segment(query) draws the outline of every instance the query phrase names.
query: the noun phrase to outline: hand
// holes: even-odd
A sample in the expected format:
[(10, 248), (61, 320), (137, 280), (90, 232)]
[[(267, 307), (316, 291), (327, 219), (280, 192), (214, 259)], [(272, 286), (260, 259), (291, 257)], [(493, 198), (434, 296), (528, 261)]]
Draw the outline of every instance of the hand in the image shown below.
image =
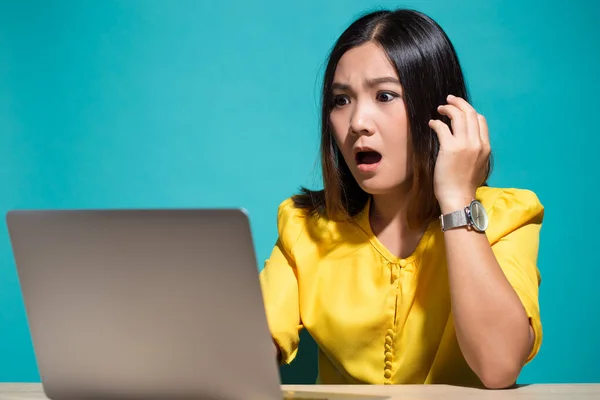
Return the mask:
[(281, 353), (279, 349), (279, 348), (275, 342), (273, 342), (274, 349), (276, 358), (276, 360), (279, 364), (281, 361)]
[(437, 133), (440, 144), (439, 152), (434, 171), (434, 191), (443, 213), (453, 212), (468, 205), (475, 197), (476, 190), (483, 182), (487, 172), (490, 147), (487, 124), (485, 118), (481, 115), (464, 99), (450, 95), (447, 99), (449, 104), (438, 107), (438, 112), (449, 117), (451, 121), (452, 131), (449, 126), (440, 120), (431, 120), (428, 125)]

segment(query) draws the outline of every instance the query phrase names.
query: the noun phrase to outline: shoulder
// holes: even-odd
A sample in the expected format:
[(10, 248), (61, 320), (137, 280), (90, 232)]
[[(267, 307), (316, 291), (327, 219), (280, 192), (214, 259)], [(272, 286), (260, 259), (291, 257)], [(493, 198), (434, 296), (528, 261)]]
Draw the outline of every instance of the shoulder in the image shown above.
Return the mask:
[(305, 229), (306, 221), (309, 216), (306, 211), (296, 206), (292, 197), (291, 197), (284, 200), (279, 204), (277, 212), (277, 232), (280, 240), (288, 252), (293, 246)]
[(306, 209), (295, 201), (293, 196), (284, 200), (279, 204), (277, 220), (277, 229), (280, 242), (289, 255), (300, 252), (304, 256), (310, 254), (314, 251), (318, 250), (320, 254), (327, 254), (329, 250), (347, 242), (358, 235), (362, 232), (354, 224), (349, 221), (343, 222), (331, 220), (315, 210)]
[(507, 188), (489, 187), (480, 187), (477, 191), (476, 197), (482, 204), (488, 213), (489, 223), (489, 227), (487, 233), (491, 240), (498, 239), (527, 224), (536, 224), (541, 225), (544, 215), (544, 207), (536, 194), (531, 190), (515, 188)]

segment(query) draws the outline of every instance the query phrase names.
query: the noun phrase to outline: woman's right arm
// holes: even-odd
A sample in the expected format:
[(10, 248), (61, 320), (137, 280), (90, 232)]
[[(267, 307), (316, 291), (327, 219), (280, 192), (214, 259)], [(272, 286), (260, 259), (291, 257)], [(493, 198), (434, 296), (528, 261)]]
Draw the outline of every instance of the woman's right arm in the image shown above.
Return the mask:
[(278, 227), (279, 237), (260, 274), (260, 281), (268, 324), (273, 339), (277, 359), (281, 363), (289, 364), (297, 354), (299, 342), (299, 332), (302, 328), (299, 306), (297, 273), (295, 261), (292, 255), (292, 247), (302, 229), (303, 218), (295, 218), (297, 211), (289, 199), (280, 205), (278, 215)]

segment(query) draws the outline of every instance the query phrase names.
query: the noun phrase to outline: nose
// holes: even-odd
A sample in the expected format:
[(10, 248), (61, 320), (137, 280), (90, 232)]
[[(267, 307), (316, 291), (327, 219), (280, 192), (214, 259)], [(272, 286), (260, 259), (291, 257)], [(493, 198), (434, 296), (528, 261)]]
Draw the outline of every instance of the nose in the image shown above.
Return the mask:
[(370, 109), (369, 104), (357, 104), (352, 113), (350, 117), (350, 123), (349, 125), (350, 133), (357, 136), (362, 135), (371, 135), (375, 133), (373, 118), (373, 110)]

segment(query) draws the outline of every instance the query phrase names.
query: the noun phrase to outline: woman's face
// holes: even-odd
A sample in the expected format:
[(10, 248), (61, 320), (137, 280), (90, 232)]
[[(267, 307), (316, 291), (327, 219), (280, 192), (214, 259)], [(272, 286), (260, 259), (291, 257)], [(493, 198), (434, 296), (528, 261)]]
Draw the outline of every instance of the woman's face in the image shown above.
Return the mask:
[(333, 127), (336, 142), (351, 172), (362, 189), (368, 193), (375, 195), (397, 190), (412, 178), (412, 154), (407, 113), (403, 97), (403, 90), (395, 70), (382, 49), (376, 43), (368, 42), (346, 52), (340, 59), (335, 71), (332, 88), (333, 92), (334, 106), (330, 114), (330, 120)]

